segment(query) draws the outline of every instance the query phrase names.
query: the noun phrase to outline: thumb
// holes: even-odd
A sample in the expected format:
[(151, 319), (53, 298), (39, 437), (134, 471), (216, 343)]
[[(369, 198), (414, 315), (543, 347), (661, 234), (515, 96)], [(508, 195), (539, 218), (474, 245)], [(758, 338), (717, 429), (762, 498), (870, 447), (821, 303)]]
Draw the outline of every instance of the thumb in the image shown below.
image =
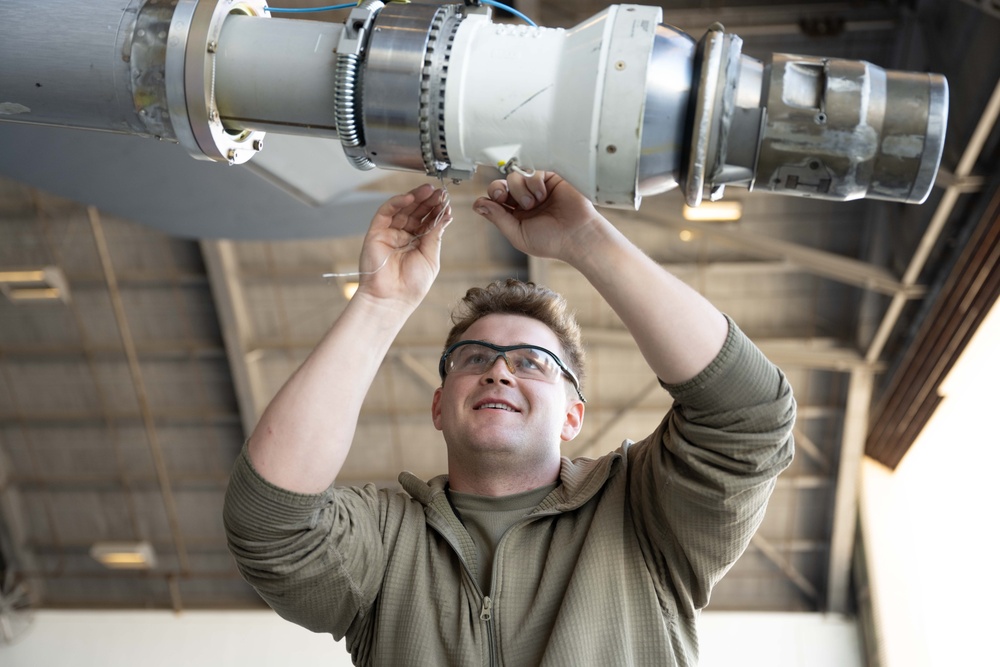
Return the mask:
[(496, 226), (503, 233), (509, 237), (509, 232), (513, 232), (519, 225), (518, 219), (513, 216), (508, 209), (489, 198), (485, 197), (480, 197), (474, 202), (473, 207), (474, 211), (485, 218)]

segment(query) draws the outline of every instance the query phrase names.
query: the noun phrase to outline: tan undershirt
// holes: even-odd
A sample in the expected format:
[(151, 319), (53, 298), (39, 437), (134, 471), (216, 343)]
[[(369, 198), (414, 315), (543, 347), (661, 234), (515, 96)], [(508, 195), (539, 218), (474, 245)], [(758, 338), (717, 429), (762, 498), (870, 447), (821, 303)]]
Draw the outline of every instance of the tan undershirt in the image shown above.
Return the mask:
[(448, 489), (448, 496), (456, 513), (465, 526), (477, 549), (477, 563), (474, 567), (480, 588), (485, 595), (489, 595), (492, 587), (492, 569), (495, 550), (501, 538), (510, 527), (536, 507), (548, 494), (556, 488), (557, 482), (543, 487), (512, 495), (496, 497), (462, 493)]

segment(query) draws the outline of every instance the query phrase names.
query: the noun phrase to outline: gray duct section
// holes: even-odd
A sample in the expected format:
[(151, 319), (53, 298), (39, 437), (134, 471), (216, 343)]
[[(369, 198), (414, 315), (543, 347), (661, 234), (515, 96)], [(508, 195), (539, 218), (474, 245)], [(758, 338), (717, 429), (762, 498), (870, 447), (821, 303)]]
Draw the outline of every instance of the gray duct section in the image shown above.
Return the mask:
[[(345, 24), (267, 19), (265, 0), (100, 0), (81, 9), (67, 0), (1, 0), (0, 5), (0, 120), (132, 134), (179, 142), (192, 157), (235, 165), (254, 160), (254, 170), (306, 203), (322, 204), (331, 200), (287, 176), (288, 150), (279, 158), (284, 174), (277, 174), (259, 157), (265, 133), (339, 139), (355, 167), (375, 166), (467, 179), (476, 165), (497, 165), (492, 143), (480, 141), (491, 129), (507, 145), (538, 147), (559, 118), (541, 113), (524, 123), (523, 113), (511, 121), (451, 123), (469, 108), (495, 110), (497, 99), (511, 90), (469, 89), (469, 77), (448, 79), (458, 64), (473, 73), (486, 68), (503, 43), (481, 53), (465, 35), (491, 35), (523, 50), (562, 31), (494, 31), (487, 14), (458, 5), (389, 5), (370, 0), (354, 10)], [(649, 92), (625, 99), (596, 82), (579, 97), (595, 101), (598, 136), (576, 141), (582, 154), (543, 154), (527, 166), (562, 171), (593, 162), (597, 167), (573, 181), (592, 201), (619, 206), (638, 206), (640, 198), (680, 184), (690, 206), (721, 195), (727, 184), (791, 195), (843, 200), (869, 196), (907, 202), (921, 202), (932, 187), (944, 141), (948, 88), (942, 76), (889, 72), (863, 62), (778, 55), (767, 65), (741, 55), (739, 38), (714, 25), (697, 46), (683, 33), (654, 42), (647, 26), (658, 23), (659, 9), (617, 5), (608, 9), (609, 28), (595, 37), (615, 45), (615, 62), (588, 63), (583, 72), (640, 72), (627, 88)], [(65, 165), (110, 158), (123, 166), (136, 159), (120, 183), (153, 173), (162, 174), (141, 199), (148, 205), (195, 168), (189, 165), (164, 172), (156, 148), (102, 148), (103, 138), (59, 136), (48, 141), (89, 147), (85, 160), (11, 138), (7, 154), (19, 143), (36, 161), (61, 160), (40, 170), (64, 174), (73, 188), (43, 187), (76, 198), (68, 189), (93, 192), (91, 173), (65, 173)], [(168, 213), (185, 219), (162, 227), (183, 235), (242, 237), (229, 209), (213, 216), (193, 215), (186, 203), (144, 211), (138, 203), (128, 216), (144, 222)], [(628, 59), (682, 63), (650, 71), (670, 81), (642, 79), (645, 68), (625, 66)], [(234, 183), (204, 197), (192, 197), (186, 185), (184, 199), (233, 202)], [(586, 88), (591, 79), (554, 71), (555, 83)], [(302, 170), (315, 174), (317, 155), (299, 144)], [(346, 183), (339, 160), (323, 165), (333, 183)], [(641, 156), (668, 147), (654, 169)], [(640, 14), (646, 16), (642, 40), (631, 26)], [(666, 117), (677, 131), (658, 136)], [(196, 217), (205, 225), (201, 232), (186, 225)], [(189, 186), (204, 189), (207, 176)], [(504, 154), (504, 165), (521, 156)], [(540, 57), (539, 64), (561, 59)]]
[(215, 97), (224, 125), (234, 128), (337, 138), (335, 94), (336, 47), (343, 31), (343, 25), (314, 21), (288, 20), (267, 20), (246, 16), (230, 16), (224, 23), (220, 37), (215, 72)]
[[(338, 141), (269, 135), (269, 149), (246, 167), (228, 167), (192, 159), (181, 146), (168, 142), (142, 141), (129, 136), (64, 128), (0, 123), (0, 175), (88, 205), (95, 205), (106, 212), (180, 237), (261, 240), (319, 238), (364, 234), (376, 209), (385, 200), (385, 193), (356, 191), (358, 187), (378, 177), (377, 172), (360, 172), (349, 166)], [(294, 166), (280, 159), (290, 153), (297, 155)]]
[(132, 36), (140, 0), (133, 0), (123, 9), (121, 3), (93, 2), (84, 6), (63, 0), (40, 2), (5, 0), (0, 7), (0, 119), (112, 131), (145, 135), (150, 134), (134, 107), (131, 91), (129, 62)]

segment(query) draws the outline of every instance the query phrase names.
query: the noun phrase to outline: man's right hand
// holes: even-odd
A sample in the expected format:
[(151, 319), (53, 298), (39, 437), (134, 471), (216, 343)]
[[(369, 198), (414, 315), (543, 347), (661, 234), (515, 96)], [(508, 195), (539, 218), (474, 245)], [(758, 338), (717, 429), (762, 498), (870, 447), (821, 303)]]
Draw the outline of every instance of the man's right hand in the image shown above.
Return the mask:
[(440, 269), (440, 247), (444, 229), (453, 220), (445, 191), (425, 183), (407, 193), (391, 197), (377, 210), (365, 239), (361, 254), (358, 296), (400, 302), (414, 308), (425, 297)]
[(396, 335), (429, 290), (439, 270), (441, 240), (445, 226), (451, 221), (451, 212), (442, 191), (427, 184), (391, 198), (379, 208), (366, 235), (361, 255), (359, 290), (311, 354), (270, 402), (248, 443), (248, 451), (254, 467), (268, 481), (287, 490), (302, 493), (320, 493), (335, 480), (349, 452), (363, 401)]

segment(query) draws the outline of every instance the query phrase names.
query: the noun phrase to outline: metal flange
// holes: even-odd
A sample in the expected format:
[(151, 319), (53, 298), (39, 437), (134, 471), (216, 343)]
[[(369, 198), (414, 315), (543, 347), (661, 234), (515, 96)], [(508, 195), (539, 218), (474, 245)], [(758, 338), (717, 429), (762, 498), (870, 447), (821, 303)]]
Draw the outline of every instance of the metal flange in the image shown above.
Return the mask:
[(689, 151), (682, 178), (682, 187), (687, 205), (693, 207), (700, 205), (707, 188), (711, 193), (710, 198), (714, 200), (722, 196), (723, 185), (715, 181), (720, 176), (725, 163), (730, 125), (735, 112), (735, 99), (740, 71), (742, 40), (737, 36), (725, 33), (722, 24), (714, 23), (698, 44), (696, 58), (698, 79), (693, 93), (696, 97), (689, 133)]
[(223, 126), (215, 98), (214, 81), (215, 61), (224, 22), (229, 15), (236, 14), (261, 17), (270, 17), (265, 0), (178, 0), (169, 31), (166, 56), (166, 90), (171, 122), (179, 142), (194, 158), (239, 164), (249, 160), (262, 146), (265, 132), (233, 130)]

